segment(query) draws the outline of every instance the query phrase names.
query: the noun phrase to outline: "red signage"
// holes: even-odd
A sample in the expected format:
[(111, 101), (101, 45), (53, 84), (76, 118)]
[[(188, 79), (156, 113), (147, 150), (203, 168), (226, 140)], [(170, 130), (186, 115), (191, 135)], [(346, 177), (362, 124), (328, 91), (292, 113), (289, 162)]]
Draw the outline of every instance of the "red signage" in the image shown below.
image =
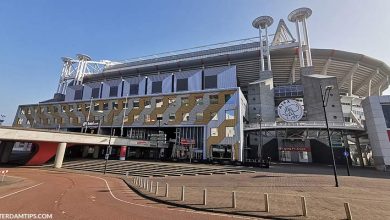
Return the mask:
[(181, 139), (180, 143), (182, 144), (180, 145), (194, 145), (195, 144), (195, 140), (191, 139)]
[(282, 151), (305, 151), (310, 152), (311, 150), (311, 148), (309, 147), (284, 147), (279, 149)]

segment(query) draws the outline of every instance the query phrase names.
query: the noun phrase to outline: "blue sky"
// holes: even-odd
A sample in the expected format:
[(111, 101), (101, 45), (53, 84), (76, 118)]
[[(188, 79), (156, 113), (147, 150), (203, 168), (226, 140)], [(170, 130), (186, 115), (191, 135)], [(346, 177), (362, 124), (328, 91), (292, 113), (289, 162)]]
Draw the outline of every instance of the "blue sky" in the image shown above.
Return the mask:
[(0, 5), (0, 72), (1, 79), (0, 94), (0, 113), (7, 115), (6, 124), (12, 123), (19, 104), (35, 103), (51, 98), (56, 90), (62, 64), (60, 57), (65, 56), (75, 57), (77, 53), (89, 54), (94, 60), (106, 59), (115, 61), (134, 57), (257, 36), (257, 31), (250, 26), (253, 19), (261, 15), (271, 15), (276, 22), (270, 29), (273, 33), (279, 19), (283, 17), (295, 36), (295, 28), (287, 19), (287, 15), (293, 10), (299, 7), (310, 7), (314, 14), (309, 18), (308, 23), (310, 41), (313, 48), (331, 48), (360, 53), (379, 59), (390, 65), (389, 29), (390, 25), (390, 1), (382, 0), (321, 0), (304, 1), (282, 0), (160, 0), (127, 1), (123, 0), (89, 1), (70, 0), (62, 1), (40, 0), (1, 0)]

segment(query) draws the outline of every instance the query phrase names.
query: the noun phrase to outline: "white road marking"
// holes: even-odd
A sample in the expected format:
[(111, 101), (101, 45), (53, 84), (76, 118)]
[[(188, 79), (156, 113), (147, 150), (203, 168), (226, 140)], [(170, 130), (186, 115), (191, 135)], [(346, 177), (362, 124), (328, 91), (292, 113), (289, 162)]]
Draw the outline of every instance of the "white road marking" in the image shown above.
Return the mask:
[(2, 196), (0, 198), (1, 199), (5, 198), (18, 193), (31, 189), (40, 185), (44, 183), (43, 182), (38, 184), (37, 184), (26, 188), (12, 193)]
[[(137, 206), (150, 208), (161, 209), (168, 211), (172, 211), (170, 210), (165, 208), (153, 206), (145, 205), (131, 202), (118, 198), (113, 194), (109, 185), (106, 179), (95, 176), (88, 175), (84, 174), (80, 174), (82, 175), (91, 177), (99, 179), (104, 181), (109, 191), (111, 196), (115, 199), (121, 202)], [(183, 212), (199, 214), (208, 215), (218, 216), (234, 218), (243, 219), (257, 219), (259, 218), (254, 218), (238, 216), (225, 214), (219, 214), (215, 213), (198, 211), (192, 210), (178, 209), (173, 210), (175, 211), (179, 211)]]

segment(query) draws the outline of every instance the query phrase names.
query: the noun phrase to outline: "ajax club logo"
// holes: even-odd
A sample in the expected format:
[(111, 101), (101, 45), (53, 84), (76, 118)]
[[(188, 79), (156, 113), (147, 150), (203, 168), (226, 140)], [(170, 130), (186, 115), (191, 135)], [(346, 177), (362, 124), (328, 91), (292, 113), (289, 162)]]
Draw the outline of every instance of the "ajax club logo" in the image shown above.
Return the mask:
[(280, 118), (287, 122), (295, 122), (301, 119), (303, 115), (303, 109), (301, 105), (297, 101), (289, 99), (288, 99), (281, 102), (278, 107), (278, 114)]

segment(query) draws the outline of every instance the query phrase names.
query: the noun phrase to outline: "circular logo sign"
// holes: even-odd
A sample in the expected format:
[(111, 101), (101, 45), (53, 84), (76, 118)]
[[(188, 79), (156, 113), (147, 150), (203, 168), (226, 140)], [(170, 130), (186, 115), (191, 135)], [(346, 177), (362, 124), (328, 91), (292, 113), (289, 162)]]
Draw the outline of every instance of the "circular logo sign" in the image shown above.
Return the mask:
[(301, 104), (294, 100), (288, 99), (281, 102), (278, 107), (278, 114), (280, 118), (287, 122), (295, 122), (301, 119), (303, 115), (303, 109), (301, 105)]

